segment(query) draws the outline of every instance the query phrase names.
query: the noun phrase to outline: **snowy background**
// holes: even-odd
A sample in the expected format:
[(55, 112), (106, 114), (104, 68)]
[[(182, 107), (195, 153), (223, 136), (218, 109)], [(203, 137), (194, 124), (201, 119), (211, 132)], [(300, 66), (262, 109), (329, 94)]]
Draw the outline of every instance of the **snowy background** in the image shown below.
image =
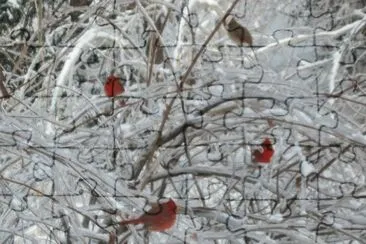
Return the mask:
[[(0, 0), (0, 225), (0, 243), (7, 243), (298, 243), (366, 243), (366, 150), (366, 102), (365, 97), (366, 66), (366, 2), (362, 0), (173, 0), (169, 1), (97, 0)], [(161, 198), (173, 198), (183, 210), (173, 228), (165, 232), (149, 232), (136, 226), (127, 228), (116, 224), (122, 219), (143, 214), (146, 204)], [(232, 15), (253, 35), (253, 45), (237, 46), (220, 23), (230, 7)], [(271, 138), (275, 152), (270, 164), (256, 164), (250, 153), (260, 145), (264, 138)], [(112, 98), (104, 96), (103, 84), (111, 73), (121, 77), (126, 91), (120, 96)]]

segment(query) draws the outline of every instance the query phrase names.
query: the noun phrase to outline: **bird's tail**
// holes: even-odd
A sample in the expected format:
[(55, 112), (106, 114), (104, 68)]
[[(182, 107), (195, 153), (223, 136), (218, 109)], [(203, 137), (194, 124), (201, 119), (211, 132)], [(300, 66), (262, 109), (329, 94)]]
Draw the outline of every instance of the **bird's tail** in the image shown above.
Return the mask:
[(121, 220), (120, 225), (124, 226), (122, 225), (134, 224), (132, 225), (142, 224), (143, 222), (143, 220), (139, 218), (135, 219), (134, 219), (122, 221)]

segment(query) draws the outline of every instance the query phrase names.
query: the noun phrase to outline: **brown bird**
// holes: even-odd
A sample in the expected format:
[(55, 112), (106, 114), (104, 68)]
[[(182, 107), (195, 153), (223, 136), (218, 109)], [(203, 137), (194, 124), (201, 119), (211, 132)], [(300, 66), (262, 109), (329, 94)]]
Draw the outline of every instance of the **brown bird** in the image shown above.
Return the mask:
[(131, 224), (135, 225), (140, 224), (144, 224), (146, 228), (150, 231), (164, 231), (170, 228), (175, 224), (176, 220), (176, 216), (178, 211), (178, 207), (172, 199), (169, 199), (169, 201), (162, 203), (157, 204), (153, 204), (151, 209), (147, 212), (141, 216), (137, 218), (120, 222), (120, 225), (124, 225)]
[(230, 38), (238, 45), (242, 45), (244, 43), (248, 43), (251, 47), (252, 43), (252, 37), (248, 29), (245, 27), (239, 24), (232, 15), (228, 15), (225, 19), (224, 22), (224, 26), (227, 31)]

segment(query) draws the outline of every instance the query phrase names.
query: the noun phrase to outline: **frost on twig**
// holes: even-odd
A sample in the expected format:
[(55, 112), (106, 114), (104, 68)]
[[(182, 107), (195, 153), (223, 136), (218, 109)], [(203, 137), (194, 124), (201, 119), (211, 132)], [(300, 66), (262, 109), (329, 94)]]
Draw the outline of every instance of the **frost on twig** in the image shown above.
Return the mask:
[[(0, 123), (0, 176), (2, 206), (0, 239), (9, 242), (91, 242), (110, 243), (143, 241), (147, 243), (223, 242), (242, 243), (307, 243), (364, 242), (365, 216), (364, 190), (366, 129), (365, 91), (365, 7), (363, 1), (289, 1), (205, 1), (18, 1), (5, 0), (0, 3), (1, 62), (0, 79), (1, 104)], [(181, 208), (173, 226), (164, 232), (153, 232), (141, 225), (121, 226), (121, 220), (145, 214), (151, 203), (172, 198)], [(250, 32), (244, 44), (231, 41), (228, 25), (233, 20)], [(269, 151), (264, 161), (257, 160)], [(114, 82), (107, 82), (112, 75)]]

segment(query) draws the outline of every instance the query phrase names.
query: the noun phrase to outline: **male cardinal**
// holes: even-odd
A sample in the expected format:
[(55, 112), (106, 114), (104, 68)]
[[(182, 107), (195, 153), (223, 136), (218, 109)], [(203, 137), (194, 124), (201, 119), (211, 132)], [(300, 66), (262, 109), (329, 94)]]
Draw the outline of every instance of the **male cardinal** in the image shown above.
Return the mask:
[(146, 228), (150, 231), (160, 231), (158, 232), (164, 231), (170, 228), (175, 224), (176, 220), (177, 211), (178, 207), (172, 199), (169, 199), (169, 201), (163, 203), (157, 204), (153, 204), (151, 209), (147, 212), (141, 216), (135, 219), (128, 220), (120, 222), (120, 225), (124, 225), (131, 224), (135, 225), (140, 224), (144, 224)]
[(108, 76), (107, 80), (104, 86), (104, 91), (107, 97), (114, 97), (119, 95), (123, 93), (125, 90), (121, 82), (120, 78), (117, 77), (113, 75), (109, 75), (111, 76)]
[(248, 29), (237, 22), (232, 15), (228, 15), (225, 19), (224, 22), (224, 26), (227, 31), (230, 38), (238, 45), (242, 45), (244, 43), (248, 43), (251, 47), (252, 43), (252, 37)]
[(274, 153), (274, 148), (273, 150), (272, 144), (269, 138), (265, 138), (261, 145), (262, 149), (257, 149), (252, 151), (252, 155), (254, 156), (254, 161), (257, 163), (270, 163), (271, 161), (271, 159)]

